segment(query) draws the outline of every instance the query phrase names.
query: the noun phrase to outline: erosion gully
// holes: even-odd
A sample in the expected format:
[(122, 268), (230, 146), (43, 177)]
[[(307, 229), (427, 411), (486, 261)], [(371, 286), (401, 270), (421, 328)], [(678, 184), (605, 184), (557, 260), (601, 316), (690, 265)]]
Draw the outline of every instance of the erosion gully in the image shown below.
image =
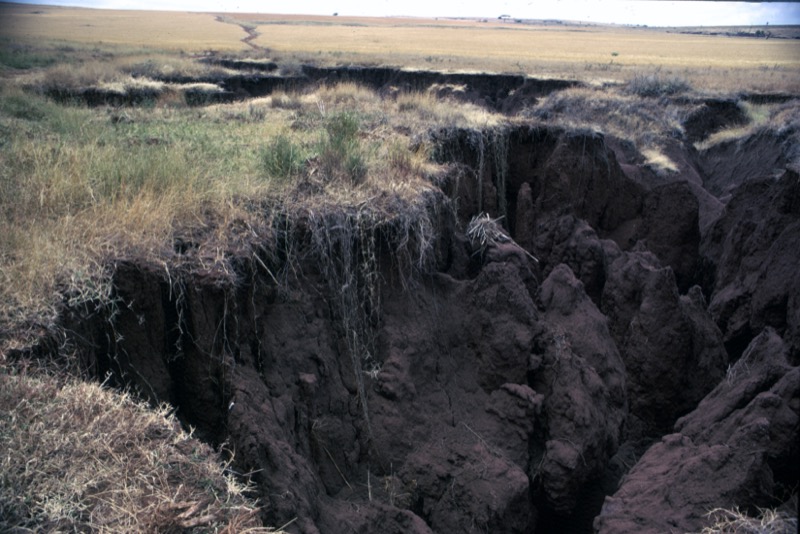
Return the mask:
[[(201, 438), (234, 451), (234, 469), (257, 484), (265, 524), (276, 526), (294, 520), (288, 532), (453, 532), (632, 533), (701, 530), (708, 507), (777, 506), (798, 483), (797, 445), (800, 380), (799, 296), (800, 190), (797, 171), (787, 167), (767, 177), (760, 173), (756, 153), (724, 155), (747, 158), (747, 172), (726, 176), (714, 154), (699, 155), (686, 140), (674, 152), (687, 172), (657, 178), (625, 142), (596, 133), (526, 125), (482, 130), (450, 129), (430, 133), (438, 159), (453, 168), (425, 213), (430, 231), (400, 235), (385, 224), (359, 228), (357, 221), (312, 228), (307, 221), (290, 221), (255, 253), (238, 258), (235, 284), (199, 273), (179, 277), (161, 267), (129, 261), (118, 263), (114, 274), (115, 310), (67, 310), (61, 320), (85, 367), (156, 402), (169, 402)], [(416, 89), (436, 83), (465, 84), (470, 99), (507, 112), (575, 82), (527, 80), (522, 77), (403, 72), (389, 69), (307, 69), (302, 80), (247, 74), (227, 81), (228, 98), (261, 95), (291, 84), (350, 79), (379, 88), (389, 85)], [(482, 212), (496, 219), (506, 237), (477, 248), (464, 234), (469, 220)], [(326, 231), (329, 248), (321, 255), (313, 232)], [(407, 258), (408, 239), (419, 245)]]

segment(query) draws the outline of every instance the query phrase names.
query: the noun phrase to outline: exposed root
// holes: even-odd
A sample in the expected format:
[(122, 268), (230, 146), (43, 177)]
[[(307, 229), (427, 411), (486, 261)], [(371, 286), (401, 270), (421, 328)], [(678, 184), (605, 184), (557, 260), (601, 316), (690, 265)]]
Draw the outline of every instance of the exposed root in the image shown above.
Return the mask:
[(489, 246), (494, 246), (501, 243), (509, 243), (515, 246), (521, 250), (537, 264), (539, 260), (511, 239), (501, 227), (499, 223), (502, 217), (492, 219), (486, 212), (473, 217), (467, 227), (466, 234), (474, 251), (474, 254), (483, 254)]

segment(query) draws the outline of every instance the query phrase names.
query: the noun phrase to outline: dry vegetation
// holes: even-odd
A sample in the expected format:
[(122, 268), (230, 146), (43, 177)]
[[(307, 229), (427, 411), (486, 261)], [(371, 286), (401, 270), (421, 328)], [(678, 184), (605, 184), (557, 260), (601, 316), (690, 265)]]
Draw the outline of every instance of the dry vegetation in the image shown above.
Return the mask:
[(155, 410), (139, 403), (126, 394), (107, 390), (97, 384), (70, 380), (62, 381), (34, 374), (8, 374), (0, 368), (0, 446), (4, 452), (0, 459), (0, 530), (4, 532), (174, 532), (190, 530), (209, 532), (272, 532), (260, 526), (258, 511), (245, 493), (247, 488), (231, 476), (223, 474), (225, 466), (213, 450), (182, 430), (166, 405)]
[[(6, 355), (52, 327), (62, 306), (109, 301), (114, 263), (128, 258), (176, 269), (234, 279), (233, 256), (255, 256), (254, 248), (275, 238), (274, 220), (302, 216), (315, 232), (315, 248), (322, 257), (334, 253), (337, 239), (351, 239), (364, 224), (394, 230), (411, 263), (423, 261), (431, 231), (429, 216), (436, 183), (445, 170), (434, 162), (423, 132), (438, 128), (494, 128), (520, 121), (599, 131), (631, 141), (653, 167), (671, 171), (663, 148), (681, 134), (679, 111), (664, 98), (698, 91), (731, 93), (745, 88), (772, 91), (795, 89), (800, 55), (794, 42), (673, 35), (636, 29), (560, 28), (466, 21), (342, 19), (327, 17), (230, 17), (219, 20), (207, 14), (121, 12), (0, 4), (0, 146), (0, 411), (0, 446), (11, 452), (0, 459), (0, 529), (15, 527), (44, 530), (153, 531), (195, 527), (204, 531), (241, 531), (255, 524), (254, 505), (242, 497), (242, 488), (226, 477), (210, 451), (180, 431), (163, 409), (151, 412), (124, 396), (89, 384), (18, 373)], [(244, 26), (261, 33), (256, 42), (280, 56), (284, 70), (308, 59), (320, 64), (362, 62), (446, 70), (506, 71), (573, 78), (591, 82), (625, 81), (610, 87), (600, 83), (553, 93), (512, 119), (428, 93), (397, 93), (387, 97), (349, 82), (235, 103), (191, 108), (184, 99), (187, 91), (220, 91), (215, 83), (187, 84), (172, 79), (218, 79), (232, 72), (197, 61), (193, 53), (210, 49), (243, 52)], [(797, 104), (749, 106), (750, 125), (714, 134), (700, 149), (726, 139), (746, 138), (763, 129), (799, 131)], [(89, 88), (147, 96), (137, 107), (87, 107), (78, 101), (57, 102), (46, 95), (62, 90), (77, 91)], [(476, 237), (501, 239), (488, 217)], [(174, 244), (189, 235), (196, 246), (190, 254), (176, 251)], [(341, 287), (351, 273), (330, 271), (330, 282)], [(355, 296), (342, 291), (343, 310)], [(375, 258), (353, 257), (352, 262), (368, 264)], [(250, 56), (263, 60), (264, 52), (250, 51)]]
[(642, 148), (652, 145), (660, 139), (671, 138), (680, 135), (682, 129), (677, 106), (664, 105), (618, 89), (574, 88), (557, 92), (543, 99), (533, 108), (527, 110), (525, 114), (542, 120), (555, 122), (568, 128), (591, 129), (633, 141)]
[(425, 192), (436, 167), (428, 161), (425, 145), (410, 148), (410, 135), (428, 128), (458, 126), (487, 127), (501, 119), (478, 107), (437, 101), (429, 95), (405, 95), (393, 101), (382, 100), (376, 93), (351, 84), (323, 87), (313, 93), (279, 94), (238, 104), (191, 108), (167, 95), (147, 106), (117, 110), (58, 104), (7, 82), (1, 89), (0, 120), (3, 130), (0, 175), (0, 208), (6, 230), (0, 238), (1, 317), (3, 325), (27, 324), (32, 315), (38, 324), (50, 323), (64, 294), (75, 302), (107, 296), (107, 265), (116, 259), (134, 257), (153, 262), (177, 261), (171, 247), (177, 233), (189, 231), (207, 236), (194, 257), (205, 269), (227, 272), (227, 257), (223, 253), (239, 235), (227, 232), (232, 224), (261, 227), (262, 211), (248, 208), (252, 203), (277, 202), (289, 209), (321, 205), (354, 206), (378, 195), (389, 203), (393, 198), (409, 203)]
[(714, 509), (708, 515), (713, 524), (703, 529), (700, 534), (795, 534), (798, 528), (797, 509), (797, 495), (792, 503), (794, 510), (787, 511), (771, 509), (760, 509), (757, 515), (750, 515), (736, 508), (730, 509)]
[[(650, 68), (658, 65), (699, 81), (712, 74), (718, 84), (721, 70), (727, 70), (731, 78), (738, 78), (736, 70), (750, 72), (763, 68), (769, 77), (779, 81), (781, 71), (786, 73), (785, 83), (794, 83), (787, 77), (799, 68), (800, 46), (793, 41), (765, 40), (670, 34), (652, 30), (621, 28), (572, 28), (568, 30), (530, 26), (483, 28), (479, 26), (463, 27), (440, 26), (312, 25), (300, 23), (272, 23), (257, 26), (260, 35), (256, 43), (278, 53), (304, 53), (308, 55), (358, 57), (359, 61), (421, 68), (474, 69), (577, 77), (583, 79), (623, 79), (637, 69)], [(769, 68), (777, 72), (770, 76)]]
[(783, 104), (761, 105), (744, 102), (740, 103), (748, 118), (748, 122), (744, 125), (722, 130), (711, 135), (704, 141), (696, 145), (699, 150), (706, 150), (720, 143), (728, 141), (742, 141), (763, 133), (773, 132), (778, 138), (792, 136), (796, 140), (793, 144), (795, 148), (794, 160), (800, 164), (800, 108), (796, 99)]
[(98, 10), (90, 9), (18, 4), (0, 4), (0, 17), (3, 21), (2, 35), (15, 41), (33, 43), (60, 41), (75, 46), (88, 45), (134, 47), (144, 47), (174, 51), (201, 51), (211, 49), (227, 51), (245, 50), (246, 46), (240, 41), (243, 36), (241, 29), (234, 25), (218, 22), (213, 15), (196, 13)]
[(302, 60), (329, 63), (387, 64), (405, 68), (509, 72), (548, 77), (563, 77), (596, 83), (627, 81), (639, 73), (659, 69), (664, 73), (687, 79), (695, 88), (713, 90), (789, 90), (797, 87), (797, 74), (800, 67), (800, 44), (795, 40), (774, 40), (679, 34), (655, 29), (603, 26), (564, 26), (519, 24), (497, 21), (376, 19), (342, 19), (331, 17), (237, 16), (236, 20), (254, 26), (260, 34), (255, 43), (274, 52)]
[(277, 15), (219, 15), (196, 13), (157, 13), (0, 4), (0, 18), (6, 21), (1, 33), (17, 42), (36, 44), (46, 42), (67, 42), (87, 46), (144, 47), (186, 52), (250, 50), (241, 40), (246, 37), (245, 26), (259, 34), (252, 44), (286, 60), (311, 61), (321, 64), (375, 64), (434, 70), (512, 72), (536, 76), (565, 77), (598, 83), (627, 81), (639, 73), (658, 68), (665, 74), (686, 78), (697, 89), (732, 91), (740, 90), (785, 91), (796, 89), (800, 62), (800, 42), (795, 39), (761, 39), (712, 35), (690, 35), (664, 30), (631, 27), (517, 24), (507, 21), (299, 16)]
[[(677, 167), (665, 154), (669, 145), (683, 134), (679, 106), (658, 99), (644, 98), (638, 94), (641, 85), (632, 83), (622, 88), (576, 88), (560, 91), (542, 99), (535, 107), (525, 110), (522, 114), (549, 124), (553, 124), (567, 128), (599, 132), (630, 141), (644, 157), (647, 164), (659, 172), (677, 172)], [(667, 78), (661, 85), (669, 94), (676, 82)], [(650, 83), (647, 88), (652, 89), (657, 83)]]
[[(3, 458), (0, 503), (9, 526), (65, 530), (148, 531), (194, 527), (203, 531), (243, 531), (256, 517), (235, 496), (208, 473), (209, 465), (177, 464), (179, 435), (150, 429), (164, 414), (137, 409), (150, 420), (140, 421), (127, 415), (129, 400), (86, 384), (57, 385), (53, 380), (13, 376), (7, 351), (54, 327), (59, 308), (91, 302), (111, 302), (110, 276), (115, 262), (127, 258), (188, 270), (201, 270), (229, 280), (236, 276), (229, 262), (233, 255), (254, 254), (252, 247), (270, 240), (273, 230), (269, 221), (279, 213), (307, 217), (326, 240), (316, 244), (325, 255), (339, 238), (326, 233), (329, 226), (383, 225), (405, 235), (429, 233), (428, 208), (438, 167), (430, 162), (425, 144), (410, 145), (410, 134), (437, 126), (485, 127), (495, 124), (500, 118), (476, 107), (438, 101), (427, 95), (406, 95), (388, 102), (373, 92), (352, 84), (322, 87), (311, 93), (281, 93), (243, 103), (193, 108), (163, 92), (145, 107), (92, 109), (79, 104), (59, 104), (44, 96), (37, 77), (26, 77), (19, 83), (6, 79), (0, 86), (0, 214), (4, 230), (0, 236), (0, 369), (5, 400), (2, 436), (14, 454)], [(84, 63), (79, 84), (98, 86), (118, 76), (107, 68)], [(176, 253), (173, 242), (190, 234), (198, 243), (191, 256)], [(42, 74), (51, 84), (67, 71), (57, 66)], [(417, 241), (418, 251), (409, 251), (409, 258), (419, 258), (429, 244)], [(59, 421), (52, 436), (42, 432), (50, 420)], [(66, 456), (52, 455), (49, 449), (65, 451)]]

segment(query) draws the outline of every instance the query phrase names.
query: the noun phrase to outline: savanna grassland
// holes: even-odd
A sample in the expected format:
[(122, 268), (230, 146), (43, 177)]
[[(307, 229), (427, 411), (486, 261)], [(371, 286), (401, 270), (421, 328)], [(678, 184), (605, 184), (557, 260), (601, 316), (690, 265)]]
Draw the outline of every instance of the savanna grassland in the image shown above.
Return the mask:
[[(743, 92), (796, 94), (800, 77), (800, 40), (681, 34), (654, 29), (444, 19), (364, 18), (91, 10), (0, 3), (0, 449), (13, 451), (0, 460), (0, 528), (129, 532), (195, 528), (216, 532), (258, 531), (257, 507), (244, 486), (227, 475), (219, 455), (184, 432), (164, 407), (156, 413), (129, 398), (80, 380), (86, 372), (73, 363), (20, 358), (42, 339), (65, 341), (58, 317), (65, 309), (115, 309), (113, 277), (117, 265), (135, 260), (176, 278), (194, 274), (228, 283), (236, 278), (236, 261), (259, 262), (273, 278), (281, 275), (263, 265), (264, 246), (277, 240), (281, 221), (301, 218), (322, 228), (326, 214), (340, 212), (370, 229), (389, 224), (403, 243), (430, 237), (430, 209), (443, 177), (454, 170), (435, 156), (436, 148), (427, 132), (459, 129), (478, 132), (531, 123), (600, 132), (629, 141), (658, 172), (678, 172), (667, 151), (682, 133), (681, 111), (665, 97), (736, 96)], [(513, 117), (460, 97), (463, 87), (448, 87), (446, 91), (378, 91), (352, 83), (319, 83), (252, 98), (223, 89), (225, 80), (241, 74), (218, 59), (275, 62), (275, 77), (297, 75), (303, 65), (370, 65), (449, 72), (511, 73), (531, 77), (569, 79), (578, 84), (533, 101)], [(696, 148), (798, 124), (797, 106), (783, 101), (740, 104), (748, 123), (716, 133)], [(102, 94), (115, 104), (87, 105), (86, 94)]]
[(637, 70), (660, 67), (664, 71), (682, 75), (700, 87), (711, 89), (734, 87), (768, 88), (793, 83), (792, 75), (800, 66), (797, 43), (789, 40), (738, 38), (723, 38), (705, 35), (686, 35), (653, 29), (602, 26), (564, 26), (487, 22), (453, 23), (438, 21), (399, 21), (393, 24), (371, 24), (363, 18), (344, 24), (258, 18), (237, 16), (237, 20), (255, 25), (260, 34), (254, 43), (279, 53), (300, 53), (309, 58), (354, 57), (353, 62), (384, 64), (415, 68), (466, 69), (479, 71), (516, 72), (539, 76), (569, 77), (594, 82), (623, 80)]
[[(377, 64), (403, 68), (521, 73), (534, 76), (567, 77), (591, 82), (624, 81), (640, 70), (655, 69), (687, 78), (700, 90), (781, 90), (796, 87), (797, 72), (800, 68), (800, 46), (793, 31), (771, 27), (772, 34), (791, 38), (761, 38), (682, 33), (675, 29), (544, 23), (533, 21), (342, 17), (286, 15), (179, 13), (92, 10), (43, 6), (34, 7), (3, 4), (3, 35), (23, 43), (42, 43), (64, 41), (86, 45), (112, 45), (126, 48), (132, 53), (136, 47), (195, 53), (209, 50), (238, 51), (260, 49), (275, 57), (326, 64)], [(249, 45), (242, 42), (246, 29), (254, 33)], [(753, 34), (754, 28), (746, 28), (740, 33)]]
[(162, 49), (173, 51), (185, 50), (193, 52), (211, 49), (235, 51), (246, 47), (240, 42), (242, 30), (234, 26), (217, 22), (213, 15), (196, 13), (97, 10), (47, 6), (35, 6), (16, 4), (0, 4), (2, 16), (2, 33), (4, 38), (27, 44), (52, 42), (64, 42), (73, 45), (121, 46), (127, 48), (145, 47), (149, 50)]

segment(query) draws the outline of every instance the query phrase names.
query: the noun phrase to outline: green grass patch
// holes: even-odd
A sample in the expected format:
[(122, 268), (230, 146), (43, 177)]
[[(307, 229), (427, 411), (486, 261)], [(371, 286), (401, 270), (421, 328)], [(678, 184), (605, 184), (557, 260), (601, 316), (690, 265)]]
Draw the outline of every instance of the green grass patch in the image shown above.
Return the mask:
[(300, 145), (285, 135), (282, 134), (275, 137), (262, 152), (262, 159), (263, 165), (268, 177), (275, 180), (284, 181), (289, 180), (299, 175), (303, 169), (307, 158), (307, 151), (303, 149)]
[(7, 68), (14, 69), (23, 70), (46, 67), (54, 64), (64, 57), (64, 54), (56, 51), (35, 49), (34, 47), (27, 45), (16, 44), (7, 39), (0, 40), (0, 66)]
[(324, 129), (317, 147), (320, 169), (324, 177), (329, 180), (343, 179), (353, 184), (363, 183), (367, 173), (367, 155), (359, 139), (360, 123), (360, 117), (354, 112), (345, 111), (336, 113), (327, 118), (324, 125)]
[[(305, 209), (317, 211), (348, 210), (378, 197), (383, 200), (373, 209), (388, 216), (413, 204), (430, 188), (430, 179), (443, 170), (430, 159), (424, 142), (410, 149), (412, 133), (449, 125), (489, 125), (501, 119), (475, 106), (413, 95), (405, 100), (382, 99), (377, 93), (351, 83), (319, 87), (315, 91), (284, 93), (240, 103), (190, 107), (175, 100), (173, 90), (146, 106), (92, 107), (76, 102), (57, 102), (39, 93), (43, 80), (72, 87), (129, 80), (128, 65), (141, 66), (142, 58), (128, 55), (81, 63), (87, 51), (81, 48), (72, 59), (82, 67), (72, 72), (58, 64), (40, 72), (19, 74), (19, 79), (0, 81), (0, 245), (0, 330), (17, 333), (26, 324), (51, 324), (65, 298), (99, 302), (108, 296), (108, 265), (122, 257), (160, 264), (188, 259), (174, 257), (173, 242), (183, 231), (204, 236), (193, 255), (204, 267), (234, 276), (228, 246), (240, 254), (247, 246), (231, 228), (261, 228), (265, 223), (263, 205), (290, 205), (294, 215)], [(182, 70), (191, 68), (179, 58), (168, 68)], [(414, 110), (400, 111), (401, 103), (416, 103)]]

